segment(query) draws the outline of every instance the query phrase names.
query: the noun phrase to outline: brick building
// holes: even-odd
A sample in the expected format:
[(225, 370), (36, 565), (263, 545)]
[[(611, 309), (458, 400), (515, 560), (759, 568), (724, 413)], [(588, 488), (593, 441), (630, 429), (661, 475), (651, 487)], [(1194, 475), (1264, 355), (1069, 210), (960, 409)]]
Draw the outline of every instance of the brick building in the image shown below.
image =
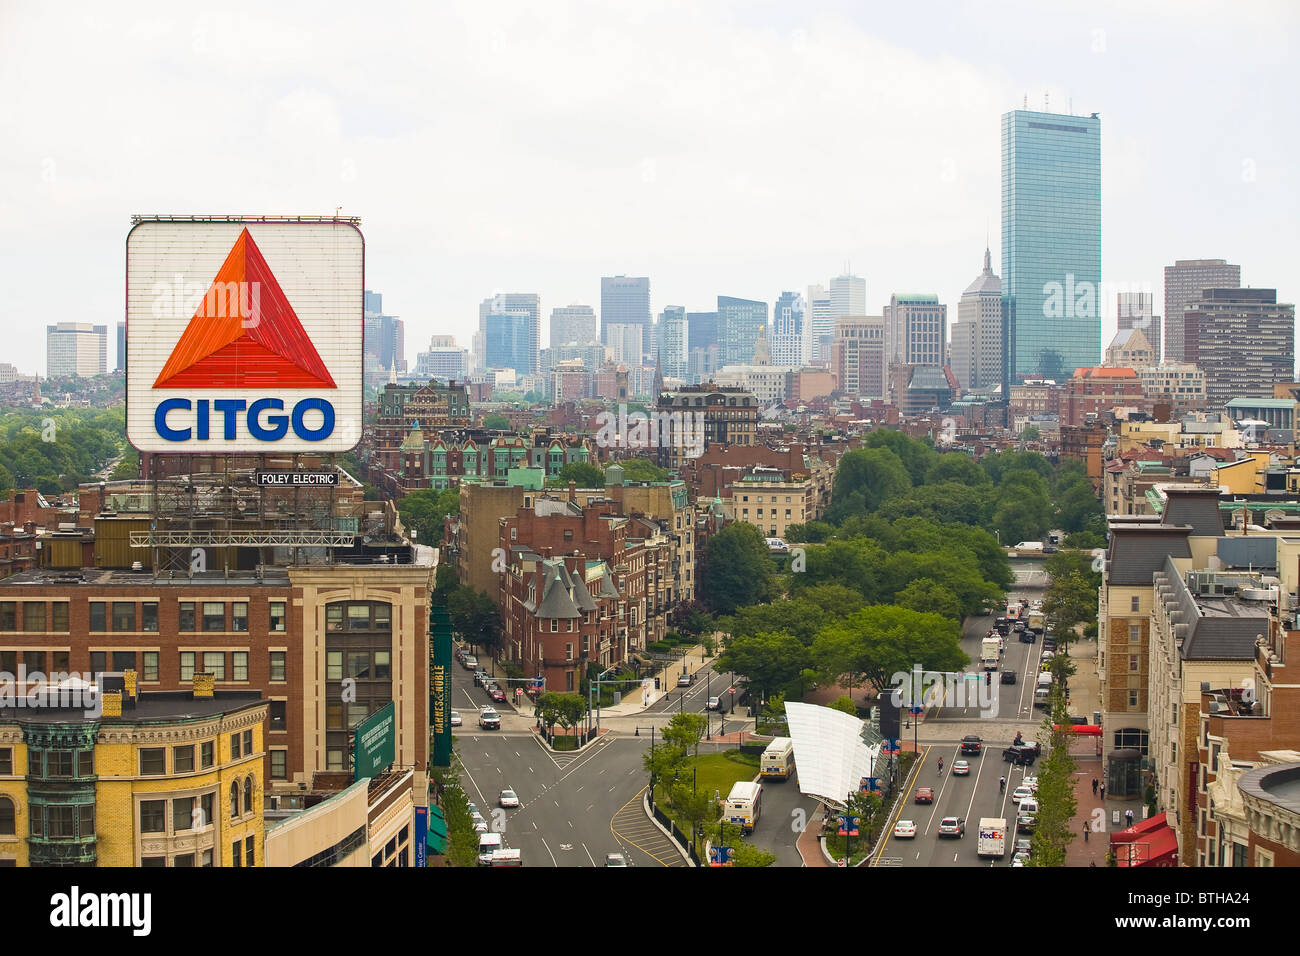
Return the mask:
[(1081, 426), (1093, 421), (1107, 419), (1116, 407), (1133, 407), (1150, 411), (1150, 404), (1146, 398), (1142, 383), (1133, 368), (1079, 368), (1067, 383), (1060, 418), (1062, 425)]

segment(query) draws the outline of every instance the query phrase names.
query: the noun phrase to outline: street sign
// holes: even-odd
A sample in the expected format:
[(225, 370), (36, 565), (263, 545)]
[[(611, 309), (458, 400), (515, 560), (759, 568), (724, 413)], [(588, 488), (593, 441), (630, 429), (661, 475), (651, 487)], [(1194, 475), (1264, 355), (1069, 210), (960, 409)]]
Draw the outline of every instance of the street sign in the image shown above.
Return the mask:
[(860, 819), (855, 816), (842, 815), (839, 817), (840, 823), (838, 835), (845, 836), (856, 836), (860, 835), (859, 827)]
[(909, 707), (909, 712), (913, 715), (919, 715), (923, 713), (924, 707), (914, 706)]
[(898, 738), (885, 738), (882, 742), (882, 753), (887, 754), (896, 754), (901, 752), (901, 740)]
[(709, 865), (713, 867), (729, 866), (734, 865), (734, 848), (727, 846), (711, 846), (708, 853)]

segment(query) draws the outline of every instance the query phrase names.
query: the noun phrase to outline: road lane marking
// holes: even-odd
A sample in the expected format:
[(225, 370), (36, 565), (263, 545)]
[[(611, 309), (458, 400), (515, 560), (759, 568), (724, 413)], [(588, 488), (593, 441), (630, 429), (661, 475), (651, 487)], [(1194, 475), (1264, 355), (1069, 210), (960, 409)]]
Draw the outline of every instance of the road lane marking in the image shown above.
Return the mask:
[(558, 867), (558, 863), (546, 842), (544, 838), (540, 838), (543, 845), (546, 849), (548, 854), (551, 858), (553, 866)]
[(594, 868), (596, 865), (594, 859), (591, 854), (584, 841), (582, 845), (584, 850), (587, 854), (592, 865)]

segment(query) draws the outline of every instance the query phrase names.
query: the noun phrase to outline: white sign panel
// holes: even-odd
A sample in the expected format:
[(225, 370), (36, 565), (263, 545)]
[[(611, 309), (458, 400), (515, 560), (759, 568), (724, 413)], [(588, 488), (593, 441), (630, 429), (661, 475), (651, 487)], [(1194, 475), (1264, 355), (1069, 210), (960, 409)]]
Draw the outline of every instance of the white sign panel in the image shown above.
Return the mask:
[(850, 793), (858, 792), (863, 779), (872, 777), (878, 748), (868, 747), (862, 737), (864, 722), (858, 718), (827, 707), (789, 701), (785, 706), (790, 735), (792, 739), (799, 786), (803, 793), (842, 806)]
[(134, 226), (127, 238), (127, 436), (134, 448), (151, 453), (252, 453), (345, 452), (359, 443), (363, 418), (364, 243), (358, 228), (351, 222), (166, 221), (145, 220)]

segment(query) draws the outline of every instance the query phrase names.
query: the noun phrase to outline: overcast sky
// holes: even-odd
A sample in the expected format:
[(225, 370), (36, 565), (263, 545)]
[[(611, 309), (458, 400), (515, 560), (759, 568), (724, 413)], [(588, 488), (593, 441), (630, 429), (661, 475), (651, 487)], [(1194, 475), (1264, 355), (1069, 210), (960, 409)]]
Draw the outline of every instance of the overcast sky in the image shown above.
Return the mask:
[[(1223, 257), (1242, 265), (1243, 284), (1277, 287), (1282, 301), (1296, 302), (1298, 139), (1294, 42), (1300, 7), (1286, 0), (948, 3), (752, 2), (517, 2), (222, 4), (42, 4), (0, 0), (0, 275), (5, 291), (1, 360), (44, 373), (46, 324), (63, 320), (113, 324), (123, 318), (124, 242), (133, 213), (345, 214), (362, 218), (368, 287), (384, 294), (385, 311), (405, 318), (408, 360), (437, 332), (468, 346), (480, 300), (495, 291), (540, 292), (545, 315), (575, 300), (598, 306), (601, 275), (650, 275), (654, 313), (669, 303), (710, 310), (717, 293), (767, 300), (851, 269), (866, 278), (869, 311), (877, 314), (892, 292), (934, 292), (951, 308), (980, 269), (986, 234), (1000, 264), (1000, 114), (1023, 105), (1102, 115), (1103, 281), (1151, 286), (1161, 312), (1163, 266), (1178, 258)], [(1104, 345), (1114, 329), (1114, 301), (1105, 302)]]

